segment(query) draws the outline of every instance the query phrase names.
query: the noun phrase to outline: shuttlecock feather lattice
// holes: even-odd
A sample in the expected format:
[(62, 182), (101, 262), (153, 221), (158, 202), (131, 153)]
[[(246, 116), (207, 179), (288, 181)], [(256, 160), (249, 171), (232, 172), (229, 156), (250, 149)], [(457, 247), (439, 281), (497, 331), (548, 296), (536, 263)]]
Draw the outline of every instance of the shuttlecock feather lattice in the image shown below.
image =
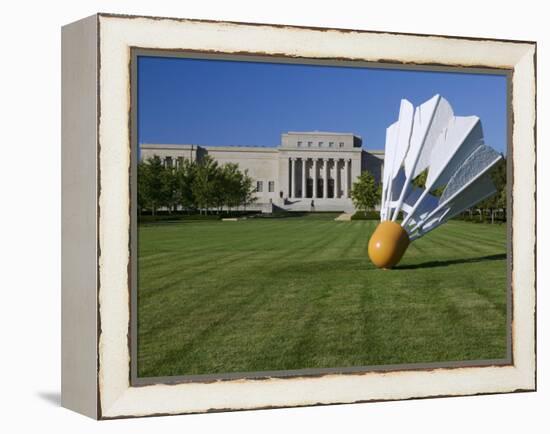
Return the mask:
[[(493, 195), (496, 191), (489, 172), (503, 157), (484, 143), (481, 122), (477, 116), (455, 116), (449, 102), (437, 94), (429, 100), (415, 108), (408, 100), (402, 100), (398, 120), (387, 128), (386, 137), (384, 165), (382, 177), (382, 191), (380, 215), (381, 222), (369, 241), (369, 255), (374, 264), (381, 268), (390, 268), (398, 263), (409, 244), (465, 210)], [(416, 187), (413, 182), (425, 170), (427, 174), (424, 188)], [(440, 197), (431, 193), (437, 189), (444, 189)], [(398, 222), (400, 214), (404, 218)]]

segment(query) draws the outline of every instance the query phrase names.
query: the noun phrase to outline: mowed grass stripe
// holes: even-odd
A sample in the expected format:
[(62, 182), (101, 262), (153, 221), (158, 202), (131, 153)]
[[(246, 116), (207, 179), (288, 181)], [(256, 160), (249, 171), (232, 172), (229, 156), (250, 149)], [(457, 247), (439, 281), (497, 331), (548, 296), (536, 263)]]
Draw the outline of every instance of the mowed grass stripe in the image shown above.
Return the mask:
[(456, 222), (451, 222), (411, 245), (398, 269), (389, 271), (375, 269), (366, 256), (366, 246), (376, 221), (335, 222), (332, 215), (297, 218), (178, 224), (140, 227), (139, 251), (138, 332), (138, 372), (140, 376), (181, 375), (370, 365), (503, 358), (506, 350), (506, 288), (505, 227)]
[(500, 251), (506, 246), (499, 242), (487, 242), (480, 238), (475, 232), (468, 235), (468, 238), (462, 238), (462, 234), (458, 232), (452, 233), (438, 234), (434, 232), (429, 234), (417, 241), (432, 242), (439, 243), (446, 247), (450, 245), (454, 246), (456, 252), (460, 255), (467, 250), (471, 255), (488, 252), (495, 250)]

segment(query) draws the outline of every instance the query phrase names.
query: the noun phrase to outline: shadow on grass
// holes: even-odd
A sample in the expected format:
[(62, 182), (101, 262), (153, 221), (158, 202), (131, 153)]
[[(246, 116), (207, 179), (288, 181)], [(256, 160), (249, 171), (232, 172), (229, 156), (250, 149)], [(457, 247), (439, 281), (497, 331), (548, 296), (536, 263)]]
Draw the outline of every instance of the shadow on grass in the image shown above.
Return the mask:
[(505, 253), (499, 254), (485, 256), (474, 258), (460, 259), (456, 259), (441, 261), (430, 261), (422, 263), (416, 264), (404, 265), (398, 266), (393, 269), (398, 270), (405, 270), (425, 268), (443, 267), (452, 265), (463, 264), (475, 263), (480, 262), (501, 260), (506, 259), (507, 255)]

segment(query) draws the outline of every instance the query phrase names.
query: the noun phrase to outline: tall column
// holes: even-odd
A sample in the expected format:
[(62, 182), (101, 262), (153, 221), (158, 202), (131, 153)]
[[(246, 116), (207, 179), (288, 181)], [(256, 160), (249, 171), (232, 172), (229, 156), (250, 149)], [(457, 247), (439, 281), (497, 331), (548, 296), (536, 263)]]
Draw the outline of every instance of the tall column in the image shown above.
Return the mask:
[(302, 198), (306, 198), (306, 172), (307, 160), (306, 158), (302, 158), (302, 192), (301, 196)]
[(349, 196), (349, 158), (344, 159), (344, 197), (347, 199)]
[(317, 198), (318, 194), (318, 186), (317, 188), (318, 182), (317, 174), (318, 166), (318, 159), (316, 158), (314, 159), (313, 160), (313, 198)]
[(291, 186), (289, 195), (290, 199), (295, 197), (295, 180), (296, 176), (295, 165), (296, 158), (290, 158), (291, 166), (291, 172), (290, 170), (291, 178)]
[(334, 176), (334, 198), (339, 198), (339, 187), (340, 183), (339, 181), (340, 175), (340, 171), (339, 167), (340, 163), (340, 159), (335, 159)]
[(323, 159), (323, 198), (327, 199), (328, 195), (328, 164), (329, 160), (330, 159), (327, 158)]

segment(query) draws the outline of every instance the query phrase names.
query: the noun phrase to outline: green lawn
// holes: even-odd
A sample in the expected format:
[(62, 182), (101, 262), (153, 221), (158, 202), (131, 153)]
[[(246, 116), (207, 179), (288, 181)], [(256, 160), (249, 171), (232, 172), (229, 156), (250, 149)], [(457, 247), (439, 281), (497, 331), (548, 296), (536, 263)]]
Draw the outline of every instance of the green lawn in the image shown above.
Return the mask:
[(411, 244), (398, 268), (393, 270), (378, 270), (369, 262), (366, 245), (377, 221), (335, 222), (333, 214), (277, 219), (252, 219), (235, 222), (212, 221), (146, 225), (139, 227), (138, 340), (138, 376), (143, 377), (375, 365), (386, 364), (491, 359), (506, 358), (506, 226), (452, 221)]

